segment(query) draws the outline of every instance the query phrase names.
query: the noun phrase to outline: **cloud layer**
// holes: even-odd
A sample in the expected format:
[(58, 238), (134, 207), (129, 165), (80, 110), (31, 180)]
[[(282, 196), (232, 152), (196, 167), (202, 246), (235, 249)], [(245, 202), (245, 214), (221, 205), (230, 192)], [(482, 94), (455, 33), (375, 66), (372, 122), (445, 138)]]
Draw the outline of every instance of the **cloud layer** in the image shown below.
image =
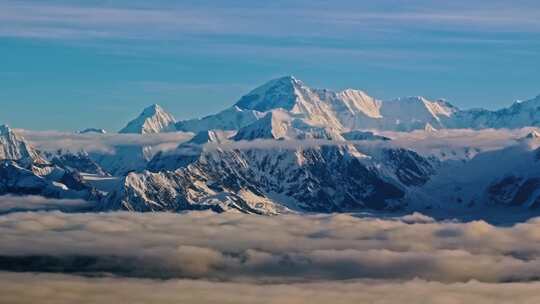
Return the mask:
[(97, 152), (114, 153), (115, 147), (122, 146), (152, 146), (154, 151), (167, 150), (175, 148), (181, 143), (190, 139), (193, 135), (189, 133), (176, 132), (172, 133), (150, 134), (120, 134), (116, 133), (106, 134), (79, 134), (66, 132), (52, 131), (42, 131), (16, 130), (40, 150), (49, 151), (55, 151), (59, 149), (63, 149), (71, 151), (77, 151), (84, 150), (88, 152)]
[(60, 210), (67, 212), (74, 212), (86, 210), (94, 206), (94, 202), (88, 202), (83, 200), (65, 199), (50, 199), (38, 196), (23, 196), (25, 197), (8, 195), (6, 196), (0, 196), (0, 214), (4, 214), (13, 212), (28, 211), (37, 211)]
[(340, 282), (298, 283), (283, 285), (259, 285), (247, 283), (232, 283), (186, 280), (159, 281), (118, 278), (84, 278), (61, 275), (41, 274), (20, 274), (0, 272), (0, 292), (6, 303), (92, 303), (224, 303), (239, 304), (278, 303), (282, 304), (305, 303), (321, 304), (367, 303), (389, 304), (400, 303), (428, 303), (443, 304), (466, 303), (484, 304), (503, 303), (538, 303), (540, 299), (538, 292), (540, 283), (493, 284), (474, 282), (446, 284), (416, 280), (405, 282), (372, 282), (358, 281)]
[[(269, 37), (282, 36), (282, 30), (287, 29), (289, 35), (307, 37), (328, 36), (328, 28), (340, 32), (339, 36), (350, 35), (352, 30), (368, 32), (387, 32), (397, 24), (404, 29), (429, 29), (464, 30), (472, 28), (478, 30), (489, 31), (502, 30), (539, 32), (540, 23), (536, 17), (539, 9), (535, 1), (522, 1), (510, 5), (504, 1), (491, 1), (489, 7), (464, 1), (455, 1), (450, 5), (442, 3), (417, 0), (404, 3), (393, 1), (357, 1), (341, 0), (330, 6), (318, 1), (301, 1), (278, 1), (264, 5), (253, 4), (248, 1), (236, 1), (234, 5), (224, 5), (210, 1), (189, 2), (172, 4), (161, 1), (148, 2), (132, 1), (127, 2), (117, 1), (113, 4), (94, 5), (90, 3), (73, 1), (47, 4), (37, 1), (0, 1), (0, 25), (3, 25), (0, 36), (31, 37), (64, 39), (129, 38), (153, 39), (167, 37), (175, 39), (181, 35), (195, 34), (218, 35), (262, 35)], [(262, 19), (280, 21), (270, 25), (258, 21)], [(312, 28), (319, 29), (326, 27), (326, 31), (321, 30), (314, 34)]]
[(445, 282), (465, 282), (472, 280), (490, 283), (530, 281), (540, 277), (540, 219), (535, 219), (509, 227), (496, 227), (482, 221), (464, 223), (435, 221), (419, 214), (396, 219), (360, 218), (346, 214), (328, 215), (261, 217), (230, 213), (217, 215), (209, 212), (178, 214), (161, 213), (149, 214), (124, 213), (88, 214), (38, 213), (11, 213), (0, 218), (0, 268), (9, 271), (45, 271), (94, 274), (99, 273), (112, 273), (119, 276), (154, 278), (189, 278), (238, 282), (265, 283), (310, 282), (367, 279), (394, 280), (409, 280), (417, 278)]

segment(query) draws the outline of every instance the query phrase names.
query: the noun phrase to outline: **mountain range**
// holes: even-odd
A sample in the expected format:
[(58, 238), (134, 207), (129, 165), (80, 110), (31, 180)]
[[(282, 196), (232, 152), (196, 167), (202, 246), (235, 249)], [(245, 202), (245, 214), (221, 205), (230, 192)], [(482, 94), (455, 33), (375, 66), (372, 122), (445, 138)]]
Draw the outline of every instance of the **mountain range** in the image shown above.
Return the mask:
[[(283, 77), (266, 83), (243, 96), (232, 106), (218, 113), (198, 119), (178, 121), (158, 105), (148, 107), (118, 133), (151, 136), (161, 133), (187, 132), (192, 134), (192, 138), (173, 149), (159, 151), (150, 145), (119, 145), (113, 153), (62, 150), (61, 146), (55, 151), (39, 151), (8, 126), (0, 126), (0, 194), (37, 194), (50, 197), (81, 198), (96, 201), (96, 210), (167, 211), (198, 210), (210, 209), (219, 212), (231, 210), (247, 213), (270, 215), (291, 212), (349, 212), (363, 210), (382, 212), (404, 211), (481, 213), (487, 210), (533, 210), (540, 205), (540, 133), (534, 128), (540, 124), (540, 96), (496, 111), (479, 109), (462, 110), (443, 100), (429, 100), (423, 97), (408, 97), (385, 101), (376, 99), (359, 90), (348, 89), (340, 92), (311, 88), (293, 77)], [(456, 148), (446, 144), (445, 131), (462, 129), (503, 133), (511, 129), (520, 129), (505, 145), (497, 149), (468, 146)], [(404, 146), (392, 134), (432, 136), (438, 153), (421, 151), (415, 144)], [(85, 136), (106, 136), (104, 129), (93, 128), (78, 132)], [(493, 136), (483, 141), (495, 140)]]

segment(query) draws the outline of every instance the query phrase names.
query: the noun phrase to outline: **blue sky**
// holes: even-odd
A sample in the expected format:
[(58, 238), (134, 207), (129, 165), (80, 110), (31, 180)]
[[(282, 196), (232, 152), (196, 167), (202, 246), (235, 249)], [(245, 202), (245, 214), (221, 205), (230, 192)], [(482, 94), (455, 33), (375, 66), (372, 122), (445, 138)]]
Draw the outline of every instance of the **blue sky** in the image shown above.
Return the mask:
[(359, 88), (380, 99), (411, 95), (422, 95), (433, 98), (445, 98), (461, 108), (482, 107), (494, 109), (509, 105), (513, 100), (532, 98), (540, 93), (540, 1), (481, 1), (387, 0), (373, 1), (351, 0), (319, 1), (315, 0), (265, 1), (232, 0), (226, 1), (170, 1), (114, 0), (60, 1), (0, 1), (0, 121), (19, 128), (36, 129), (76, 130), (88, 127), (102, 127), (112, 131), (119, 129), (149, 104), (159, 103), (179, 119), (198, 117), (216, 112), (229, 106), (255, 86), (278, 76), (293, 75), (311, 86), (334, 89)]

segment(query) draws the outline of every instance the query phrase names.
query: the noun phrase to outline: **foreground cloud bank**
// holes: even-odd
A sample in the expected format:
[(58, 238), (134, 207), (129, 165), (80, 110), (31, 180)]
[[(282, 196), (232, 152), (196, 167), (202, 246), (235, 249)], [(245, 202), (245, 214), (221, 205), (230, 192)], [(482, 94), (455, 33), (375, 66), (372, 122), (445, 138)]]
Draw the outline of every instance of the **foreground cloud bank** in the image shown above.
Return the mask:
[(540, 219), (534, 219), (509, 227), (496, 227), (482, 221), (463, 223), (434, 221), (428, 217), (417, 214), (395, 219), (360, 218), (349, 215), (326, 215), (263, 217), (229, 213), (217, 215), (209, 212), (179, 214), (161, 213), (148, 214), (126, 213), (88, 214), (67, 214), (59, 212), (11, 213), (0, 218), (0, 269), (7, 271), (36, 271), (93, 274), (111, 273), (119, 276), (149, 278), (189, 278), (258, 284), (266, 283), (314, 282), (367, 279), (388, 280), (404, 280), (419, 279), (443, 282), (466, 282), (473, 280), (489, 283), (532, 281), (540, 277)]
[(0, 273), (0, 291), (6, 303), (53, 303), (57, 304), (70, 303), (239, 303), (278, 303), (282, 304), (305, 303), (338, 303), (378, 303), (382, 304), (407, 303), (429, 303), (442, 304), (465, 303), (487, 304), (500, 303), (538, 303), (540, 299), (538, 292), (540, 283), (526, 283), (498, 284), (474, 282), (446, 284), (419, 280), (404, 282), (369, 282), (359, 281), (337, 282), (301, 283), (282, 285), (259, 285), (247, 283), (231, 283), (185, 280), (173, 280), (169, 281), (109, 278), (84, 278), (61, 275), (41, 274), (40, 275), (7, 273)]

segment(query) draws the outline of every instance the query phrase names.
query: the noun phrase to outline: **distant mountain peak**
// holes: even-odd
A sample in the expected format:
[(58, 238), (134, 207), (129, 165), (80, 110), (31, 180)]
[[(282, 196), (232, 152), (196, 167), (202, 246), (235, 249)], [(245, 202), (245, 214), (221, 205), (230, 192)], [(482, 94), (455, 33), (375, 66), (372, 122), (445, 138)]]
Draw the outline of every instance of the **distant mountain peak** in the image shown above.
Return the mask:
[(92, 133), (101, 134), (105, 134), (108, 132), (104, 129), (98, 128), (87, 128), (77, 132), (79, 134), (85, 134)]
[(15, 161), (21, 165), (27, 167), (33, 164), (47, 164), (48, 162), (42, 158), (38, 152), (20, 135), (16, 133), (13, 129), (6, 125), (0, 125), (0, 160), (10, 160)]
[(297, 120), (301, 120), (308, 125), (336, 130), (342, 133), (358, 129), (367, 130), (389, 130), (400, 131), (423, 130), (428, 122), (434, 128), (439, 130), (443, 129), (470, 128), (474, 129), (489, 128), (516, 128), (540, 125), (540, 95), (534, 99), (527, 100), (497, 111), (484, 110), (462, 110), (444, 99), (432, 100), (423, 96), (411, 96), (388, 100), (380, 100), (369, 96), (366, 92), (350, 88), (340, 91), (311, 88), (293, 76), (284, 76), (267, 82), (246, 94), (232, 106), (222, 112), (199, 119), (179, 122), (176, 129), (195, 133), (210, 129), (239, 130), (264, 117), (269, 112), (281, 109), (285, 111)]
[(125, 133), (148, 134), (165, 132), (174, 131), (175, 127), (176, 120), (172, 115), (168, 113), (160, 106), (154, 103), (152, 106), (146, 107), (138, 117), (127, 124), (127, 126), (118, 133)]
[(303, 83), (292, 76), (287, 76), (275, 79), (274, 79), (256, 88), (240, 99), (235, 105), (240, 108), (254, 110), (263, 112), (278, 108), (282, 108), (286, 110), (291, 110), (294, 106), (297, 99), (297, 89), (303, 86)]
[(152, 104), (144, 109), (142, 113), (142, 115), (148, 116), (150, 115), (154, 115), (161, 112), (165, 112), (163, 108), (160, 105), (156, 104)]

